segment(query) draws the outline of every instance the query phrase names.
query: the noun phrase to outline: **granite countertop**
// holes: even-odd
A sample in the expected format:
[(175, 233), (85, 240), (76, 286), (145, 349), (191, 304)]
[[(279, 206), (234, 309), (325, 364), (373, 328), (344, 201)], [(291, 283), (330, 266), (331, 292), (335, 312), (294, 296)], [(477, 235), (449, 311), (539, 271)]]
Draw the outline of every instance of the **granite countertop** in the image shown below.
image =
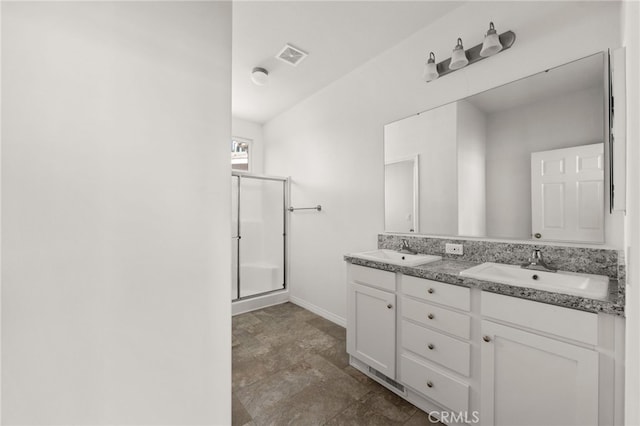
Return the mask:
[(354, 264), (394, 272), (399, 272), (403, 274), (471, 288), (472, 287), (491, 292), (535, 301), (595, 313), (603, 313), (624, 316), (624, 292), (620, 290), (618, 280), (610, 278), (609, 287), (609, 296), (607, 300), (599, 300), (529, 288), (518, 287), (492, 282), (478, 280), (460, 276), (460, 272), (482, 263), (446, 259), (413, 267), (395, 265), (382, 262), (367, 260), (349, 255), (345, 255), (343, 259)]

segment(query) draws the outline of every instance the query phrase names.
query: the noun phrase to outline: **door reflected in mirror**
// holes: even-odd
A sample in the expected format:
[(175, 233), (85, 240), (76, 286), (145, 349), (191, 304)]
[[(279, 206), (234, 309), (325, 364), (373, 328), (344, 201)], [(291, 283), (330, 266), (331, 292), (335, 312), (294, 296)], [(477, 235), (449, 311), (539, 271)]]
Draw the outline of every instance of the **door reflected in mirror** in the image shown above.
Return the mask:
[[(599, 53), (389, 124), (384, 127), (385, 186), (385, 232), (411, 232), (407, 219), (408, 205), (404, 205), (400, 214), (400, 200), (408, 199), (407, 186), (398, 183), (400, 172), (388, 170), (388, 166), (403, 159), (420, 157), (420, 164), (416, 163), (415, 203), (418, 211), (414, 229), (422, 234), (528, 240), (565, 241), (604, 243), (605, 199), (608, 195), (606, 153), (608, 137), (608, 87), (606, 54)], [(574, 157), (564, 159), (563, 168), (553, 181), (535, 180), (532, 156), (536, 153), (565, 152)], [(595, 161), (591, 156), (581, 157), (579, 146), (597, 146), (600, 151)], [(581, 175), (579, 184), (574, 170), (587, 164), (598, 170)], [(553, 164), (550, 159), (546, 164), (550, 173)]]
[(412, 158), (387, 162), (385, 164), (385, 229), (396, 229), (400, 232), (408, 233), (419, 232), (418, 227), (419, 185), (418, 178), (419, 162), (419, 157), (416, 156)]

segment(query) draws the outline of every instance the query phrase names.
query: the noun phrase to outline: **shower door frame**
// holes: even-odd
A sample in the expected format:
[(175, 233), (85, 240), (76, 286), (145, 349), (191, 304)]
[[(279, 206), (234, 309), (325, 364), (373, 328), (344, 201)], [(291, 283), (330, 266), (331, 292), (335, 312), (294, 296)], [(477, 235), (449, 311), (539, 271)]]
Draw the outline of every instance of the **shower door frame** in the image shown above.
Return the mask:
[[(232, 173), (232, 178), (237, 178), (237, 207), (236, 218), (237, 222), (236, 235), (231, 237), (236, 240), (236, 284), (237, 298), (232, 298), (232, 302), (246, 300), (278, 292), (283, 292), (287, 290), (288, 275), (287, 260), (287, 251), (288, 247), (287, 242), (288, 229), (287, 212), (288, 201), (290, 181), (289, 177), (272, 176), (239, 171), (234, 170)], [(240, 246), (242, 237), (240, 216), (241, 212), (241, 207), (240, 200), (242, 179), (251, 179), (282, 182), (283, 188), (282, 206), (283, 214), (283, 287), (278, 289), (270, 290), (242, 297), (240, 292), (241, 288)]]

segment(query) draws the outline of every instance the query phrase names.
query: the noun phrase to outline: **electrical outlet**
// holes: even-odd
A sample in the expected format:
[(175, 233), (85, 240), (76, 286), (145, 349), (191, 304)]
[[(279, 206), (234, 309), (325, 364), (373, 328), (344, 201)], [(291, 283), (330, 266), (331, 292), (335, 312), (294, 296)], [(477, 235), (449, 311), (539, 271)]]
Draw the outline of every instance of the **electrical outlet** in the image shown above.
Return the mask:
[(451, 244), (447, 243), (445, 246), (445, 250), (447, 254), (463, 255), (463, 245), (461, 244)]

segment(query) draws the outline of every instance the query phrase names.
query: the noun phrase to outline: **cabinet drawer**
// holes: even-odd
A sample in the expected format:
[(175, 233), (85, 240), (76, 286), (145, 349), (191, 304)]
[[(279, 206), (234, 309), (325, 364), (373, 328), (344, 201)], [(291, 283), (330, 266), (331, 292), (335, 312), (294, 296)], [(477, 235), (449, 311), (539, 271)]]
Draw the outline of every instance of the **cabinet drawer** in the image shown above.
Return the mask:
[(455, 412), (464, 412), (468, 411), (469, 399), (469, 385), (446, 374), (439, 372), (432, 368), (406, 355), (402, 355), (401, 360), (401, 370), (402, 374), (401, 381), (412, 388), (449, 409)]
[(598, 323), (597, 314), (516, 298), (483, 291), (481, 295), (481, 311), (483, 316), (489, 317), (574, 340), (594, 345), (598, 344)]
[(430, 280), (403, 275), (402, 278), (402, 285), (403, 293), (424, 300), (452, 307), (466, 311), (470, 311), (470, 292), (469, 288), (457, 286)]
[(357, 265), (350, 265), (350, 280), (356, 283), (377, 287), (392, 292), (396, 290), (395, 277), (395, 273)]
[(427, 359), (442, 365), (465, 376), (469, 376), (470, 366), (470, 344), (409, 322), (405, 320), (401, 324), (402, 330), (402, 344), (403, 348), (407, 349)]
[(403, 317), (417, 322), (452, 334), (465, 339), (470, 339), (470, 317), (464, 314), (456, 312), (430, 304), (421, 302), (403, 296), (402, 301), (402, 313)]

